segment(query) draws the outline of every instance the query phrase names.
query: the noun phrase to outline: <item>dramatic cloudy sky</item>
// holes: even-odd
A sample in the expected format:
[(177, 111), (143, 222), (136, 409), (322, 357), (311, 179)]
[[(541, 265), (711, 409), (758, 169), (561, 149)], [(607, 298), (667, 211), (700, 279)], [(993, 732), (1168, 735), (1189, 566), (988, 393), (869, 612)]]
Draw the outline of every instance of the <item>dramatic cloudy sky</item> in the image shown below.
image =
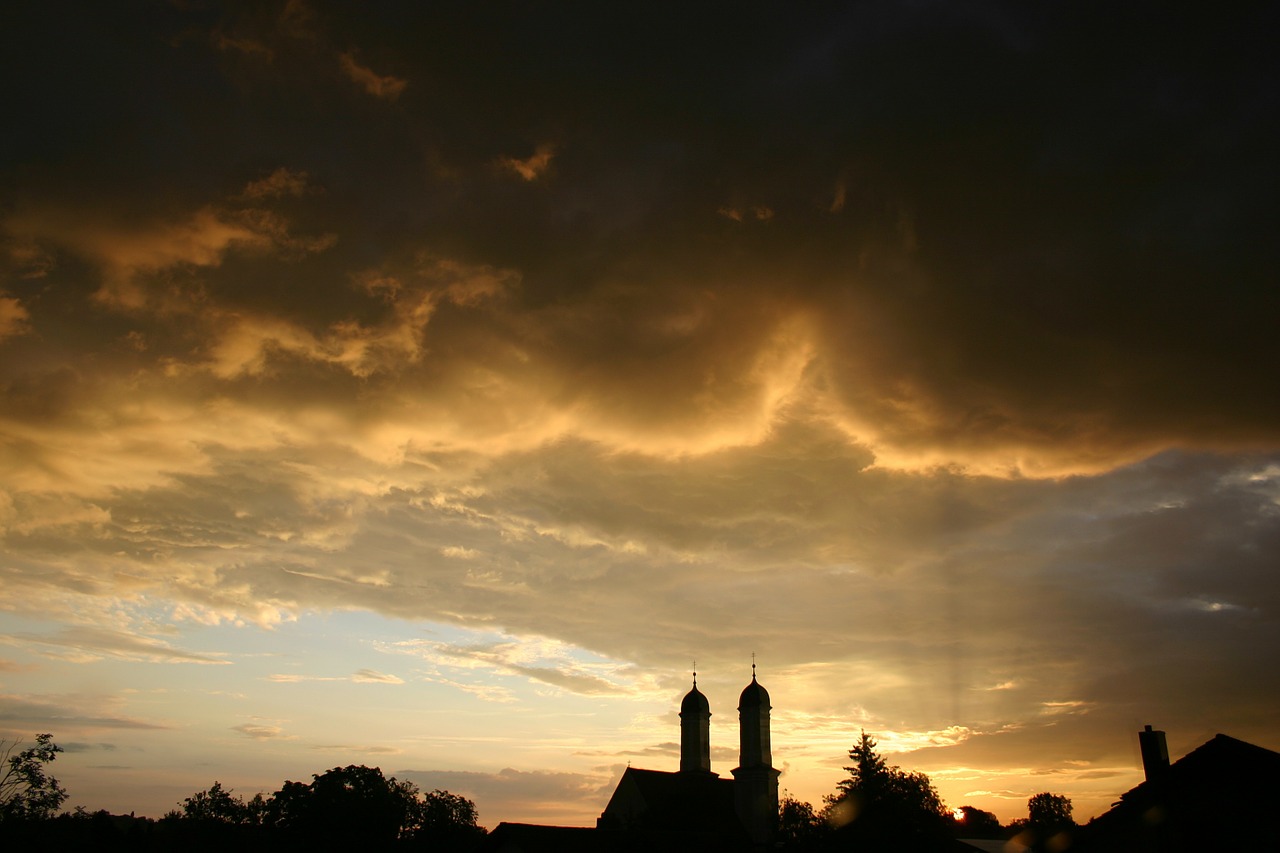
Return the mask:
[(901, 767), (929, 772), (949, 805), (975, 804), (1012, 820), (1036, 791), (1065, 792), (1088, 818), (1140, 779), (1135, 732), (1146, 722), (1167, 730), (1175, 758), (1219, 732), (1280, 748), (1280, 420), (1276, 220), (1278, 92), (1275, 4), (1221, 4), (1178, 18), (1158, 3), (886, 2), (745, 4), (232, 2), (8, 3), (0, 14), (5, 125), (0, 137), (0, 735), (51, 733), (68, 750), (54, 766), (76, 805), (157, 816), (216, 779), (246, 794), (358, 762), (475, 799), (482, 819), (591, 824), (624, 766), (676, 768), (677, 708), (694, 660), (713, 709), (713, 767), (736, 766), (736, 701), (755, 653), (774, 704), (774, 757), (788, 791), (814, 803), (836, 786), (848, 747), (864, 728)]

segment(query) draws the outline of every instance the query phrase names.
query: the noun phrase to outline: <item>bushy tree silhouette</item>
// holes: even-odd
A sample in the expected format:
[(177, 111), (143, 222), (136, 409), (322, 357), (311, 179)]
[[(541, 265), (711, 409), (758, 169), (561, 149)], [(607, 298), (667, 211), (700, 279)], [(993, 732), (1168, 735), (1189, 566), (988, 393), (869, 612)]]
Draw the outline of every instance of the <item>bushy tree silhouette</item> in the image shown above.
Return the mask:
[(0, 749), (3, 753), (3, 765), (0, 769), (0, 821), (46, 819), (53, 816), (68, 796), (56, 778), (47, 773), (46, 768), (63, 749), (53, 742), (51, 733), (37, 734), (35, 746), (14, 753), (21, 741), (6, 742), (0, 739)]
[(1063, 795), (1044, 792), (1032, 796), (1028, 802), (1028, 821), (1030, 825), (1048, 832), (1055, 832), (1075, 827), (1072, 815), (1072, 804), (1070, 799)]
[(292, 830), (301, 831), (307, 827), (309, 820), (308, 812), (311, 802), (311, 787), (308, 783), (285, 781), (280, 789), (270, 796), (266, 802), (264, 821), (268, 826), (287, 831)]
[(410, 812), (410, 819), (402, 833), (415, 840), (447, 846), (451, 849), (463, 849), (483, 836), (484, 830), (479, 827), (475, 804), (465, 797), (440, 790), (420, 794), (410, 782), (396, 783), (403, 786), (416, 803), (416, 807)]
[(183, 801), (181, 813), (183, 817), (191, 820), (208, 821), (233, 824), (245, 824), (254, 822), (251, 810), (242, 798), (233, 795), (231, 791), (223, 788), (216, 780), (210, 788), (196, 793)]
[(819, 849), (829, 830), (827, 822), (822, 815), (817, 813), (809, 803), (797, 800), (788, 795), (782, 799), (779, 809), (778, 831), (775, 839), (777, 846), (789, 853), (802, 853)]
[(344, 768), (335, 768), (314, 777), (306, 809), (308, 831), (330, 839), (360, 837), (375, 843), (393, 841), (410, 822), (412, 808), (411, 795), (392, 780), (386, 779), (379, 768), (350, 765)]
[(1062, 795), (1044, 792), (1032, 796), (1028, 801), (1028, 818), (1012, 821), (1007, 829), (1016, 842), (1031, 851), (1054, 851), (1063, 850), (1070, 846), (1076, 825), (1072, 818), (1072, 805), (1070, 799)]
[(1042, 792), (1031, 797), (1028, 801), (1028, 817), (1025, 827), (1017, 838), (1034, 851), (1053, 851), (1065, 849), (1070, 845), (1071, 835), (1076, 826), (1072, 817), (1072, 802), (1064, 795)]
[(1003, 837), (1003, 828), (995, 814), (980, 809), (972, 806), (963, 806), (958, 809), (960, 813), (955, 819), (955, 833), (957, 837), (968, 838), (995, 839)]
[(950, 817), (927, 775), (919, 772), (908, 772), (889, 764), (877, 753), (875, 740), (864, 732), (849, 753), (852, 764), (844, 768), (850, 775), (839, 783), (837, 792), (829, 796), (824, 814), (834, 827), (833, 842), (838, 849), (893, 849), (903, 851), (918, 851), (938, 849), (948, 843)]
[(246, 802), (218, 783), (183, 800), (182, 808), (167, 815), (167, 822), (179, 824), (172, 831), (181, 838), (192, 836), (182, 828), (202, 826), (196, 845), (213, 842), (274, 849), (307, 850), (353, 847), (364, 850), (423, 848), (443, 850), (468, 850), (485, 832), (478, 824), (475, 804), (464, 797), (438, 790), (423, 795), (414, 783), (384, 776), (380, 768), (351, 764), (313, 775), (311, 783), (287, 781), (269, 798), (259, 794)]

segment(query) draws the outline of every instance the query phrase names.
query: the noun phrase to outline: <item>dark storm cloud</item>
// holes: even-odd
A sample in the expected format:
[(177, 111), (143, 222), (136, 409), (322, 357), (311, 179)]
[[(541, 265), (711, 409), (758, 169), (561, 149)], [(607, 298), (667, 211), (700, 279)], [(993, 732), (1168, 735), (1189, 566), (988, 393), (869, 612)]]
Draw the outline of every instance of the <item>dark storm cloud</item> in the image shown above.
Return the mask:
[[(1265, 323), (1277, 307), (1267, 276), (1275, 260), (1265, 228), (1275, 77), (1261, 10), (1212, 10), (1188, 20), (1146, 3), (1121, 9), (989, 3), (865, 5), (663, 13), (560, 7), (475, 17), (463, 7), (387, 6), (377, 22), (339, 6), (293, 3), (268, 15), (233, 4), (195, 11), (89, 13), (63, 30), (25, 103), (63, 103), (60, 122), (23, 127), (10, 161), (25, 164), (14, 221), (33, 194), (71, 201), (55, 184), (78, 169), (77, 190), (134, 215), (157, 194), (191, 210), (282, 167), (306, 172), (327, 189), (302, 226), (312, 233), (343, 233), (326, 267), (358, 273), (377, 257), (425, 247), (521, 272), (520, 313), (551, 335), (536, 355), (596, 399), (629, 389), (614, 418), (645, 431), (683, 406), (738, 400), (737, 376), (781, 313), (817, 316), (815, 369), (859, 428), (906, 453), (1040, 453), (1072, 467), (1175, 443), (1232, 446), (1273, 437), (1273, 395), (1253, 393), (1276, 369)], [(307, 306), (279, 307), (314, 335), (356, 311), (346, 276), (306, 268)], [(363, 43), (379, 47), (366, 61), (413, 82), (393, 105), (343, 92), (338, 65)], [(276, 284), (238, 292), (224, 277), (200, 283), (229, 312), (302, 285), (304, 271), (276, 270)], [(557, 153), (551, 180), (517, 187), (490, 168), (550, 147)], [(270, 45), (271, 59), (186, 37), (203, 29)], [(770, 209), (768, 221), (726, 222), (717, 209)], [(67, 146), (87, 134), (100, 141), (92, 150)], [(289, 23), (306, 9), (307, 39)]]

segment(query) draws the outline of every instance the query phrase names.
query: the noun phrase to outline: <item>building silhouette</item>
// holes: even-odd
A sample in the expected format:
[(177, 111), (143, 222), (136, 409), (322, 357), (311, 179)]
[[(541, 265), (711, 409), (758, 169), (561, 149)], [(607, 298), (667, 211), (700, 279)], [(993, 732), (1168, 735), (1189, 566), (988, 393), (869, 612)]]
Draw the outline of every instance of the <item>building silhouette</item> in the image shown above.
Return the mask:
[(1084, 853), (1195, 851), (1218, 850), (1280, 850), (1280, 821), (1274, 816), (1276, 803), (1280, 801), (1280, 753), (1220, 733), (1171, 764), (1164, 732), (1147, 727), (1138, 735), (1146, 780), (1123, 794), (1109, 811), (1095, 818), (1077, 834), (1072, 850)]
[(627, 767), (593, 829), (540, 826), (502, 823), (490, 835), (489, 849), (530, 853), (545, 850), (618, 851), (643, 850), (690, 851), (739, 851), (768, 848), (777, 830), (779, 771), (772, 767), (769, 693), (758, 681), (753, 663), (751, 680), (739, 697), (739, 762), (729, 779), (712, 770), (710, 754), (710, 703), (698, 689), (695, 672), (692, 689), (683, 697), (679, 713), (681, 734), (679, 770), (663, 771)]

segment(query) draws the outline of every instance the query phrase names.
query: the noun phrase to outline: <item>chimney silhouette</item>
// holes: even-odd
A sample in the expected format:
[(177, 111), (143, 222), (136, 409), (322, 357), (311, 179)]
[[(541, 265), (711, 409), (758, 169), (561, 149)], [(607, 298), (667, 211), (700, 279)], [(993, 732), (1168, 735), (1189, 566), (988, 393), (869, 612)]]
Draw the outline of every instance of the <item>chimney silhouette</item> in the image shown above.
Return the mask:
[(1153, 730), (1151, 725), (1146, 725), (1145, 730), (1138, 733), (1140, 748), (1146, 780), (1150, 781), (1157, 778), (1165, 772), (1170, 765), (1165, 732), (1157, 730)]

